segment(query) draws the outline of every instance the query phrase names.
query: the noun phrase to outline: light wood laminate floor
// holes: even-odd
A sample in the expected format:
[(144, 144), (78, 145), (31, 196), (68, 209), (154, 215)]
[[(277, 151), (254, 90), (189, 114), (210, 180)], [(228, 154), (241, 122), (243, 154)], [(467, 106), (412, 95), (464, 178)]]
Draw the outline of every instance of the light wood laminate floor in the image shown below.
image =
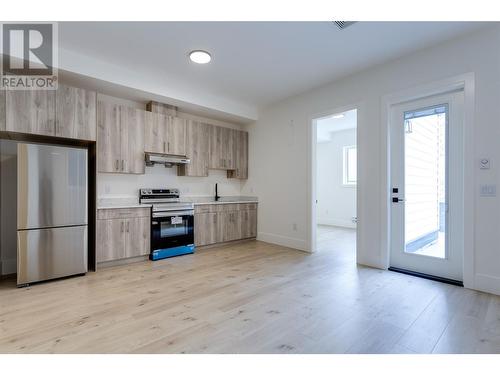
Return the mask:
[(0, 353), (253, 353), (500, 353), (500, 297), (400, 274), (355, 265), (354, 230), (320, 228), (318, 242), (319, 251), (312, 255), (278, 246), (256, 241), (203, 250), (191, 255), (155, 262), (144, 262), (105, 269), (85, 276), (40, 284), (18, 290), (13, 279), (0, 282)]

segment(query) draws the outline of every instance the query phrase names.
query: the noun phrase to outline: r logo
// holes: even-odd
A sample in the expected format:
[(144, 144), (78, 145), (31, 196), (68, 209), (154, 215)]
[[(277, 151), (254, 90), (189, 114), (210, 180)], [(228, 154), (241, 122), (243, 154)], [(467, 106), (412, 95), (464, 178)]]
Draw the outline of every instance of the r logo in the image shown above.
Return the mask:
[(2, 26), (2, 32), (3, 36), (2, 41), (3, 66), (2, 71), (2, 75), (33, 76), (48, 76), (53, 75), (54, 59), (54, 33), (53, 29), (54, 25), (49, 23), (43, 24), (28, 24), (4, 23)]

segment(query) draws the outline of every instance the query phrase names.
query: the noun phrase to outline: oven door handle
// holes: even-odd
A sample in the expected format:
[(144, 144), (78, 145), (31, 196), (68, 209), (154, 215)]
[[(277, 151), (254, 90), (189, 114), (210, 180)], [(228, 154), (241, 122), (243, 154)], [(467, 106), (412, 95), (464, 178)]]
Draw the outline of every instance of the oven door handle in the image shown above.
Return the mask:
[(157, 212), (153, 212), (152, 215), (153, 218), (163, 218), (177, 216), (193, 216), (194, 214), (194, 210), (185, 210), (183, 211), (171, 211)]

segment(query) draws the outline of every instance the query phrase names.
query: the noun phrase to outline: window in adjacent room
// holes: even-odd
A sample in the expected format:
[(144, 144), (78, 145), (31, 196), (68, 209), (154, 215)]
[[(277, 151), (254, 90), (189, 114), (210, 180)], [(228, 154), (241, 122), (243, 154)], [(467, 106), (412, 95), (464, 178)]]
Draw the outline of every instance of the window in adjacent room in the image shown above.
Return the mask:
[(343, 149), (343, 184), (347, 186), (355, 186), (357, 183), (357, 153), (356, 146), (354, 145), (352, 146), (345, 146)]

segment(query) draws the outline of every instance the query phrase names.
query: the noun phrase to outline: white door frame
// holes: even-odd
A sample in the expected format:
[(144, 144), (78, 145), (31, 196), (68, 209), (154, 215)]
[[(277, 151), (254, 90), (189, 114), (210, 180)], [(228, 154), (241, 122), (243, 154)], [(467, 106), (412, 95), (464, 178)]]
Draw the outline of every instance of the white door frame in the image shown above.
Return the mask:
[(463, 282), (465, 287), (474, 289), (474, 214), (475, 210), (474, 179), (475, 174), (474, 161), (474, 130), (475, 86), (474, 72), (464, 74), (384, 96), (382, 97), (381, 120), (381, 175), (386, 177), (382, 180), (381, 201), (381, 245), (384, 268), (389, 268), (390, 254), (390, 204), (390, 116), (391, 106), (414, 100), (458, 90), (464, 90), (464, 141), (463, 145), (464, 157), (464, 226), (463, 243), (464, 247), (463, 260)]
[(360, 117), (362, 105), (360, 102), (356, 104), (343, 106), (320, 112), (309, 117), (308, 142), (309, 149), (307, 150), (308, 156), (309, 176), (307, 196), (308, 196), (308, 207), (307, 214), (309, 226), (308, 231), (308, 245), (307, 251), (312, 253), (316, 251), (316, 239), (317, 219), (316, 214), (317, 184), (316, 179), (317, 159), (316, 161), (317, 153), (316, 141), (317, 137), (317, 120), (337, 113), (357, 110), (356, 123), (356, 131), (357, 135), (356, 139), (358, 156), (357, 161), (358, 165), (358, 169), (356, 192), (356, 216), (359, 218), (356, 226), (356, 245), (359, 249), (360, 228), (359, 215), (360, 187), (361, 186), (359, 169), (360, 161), (359, 153), (360, 153), (358, 132), (359, 130)]

